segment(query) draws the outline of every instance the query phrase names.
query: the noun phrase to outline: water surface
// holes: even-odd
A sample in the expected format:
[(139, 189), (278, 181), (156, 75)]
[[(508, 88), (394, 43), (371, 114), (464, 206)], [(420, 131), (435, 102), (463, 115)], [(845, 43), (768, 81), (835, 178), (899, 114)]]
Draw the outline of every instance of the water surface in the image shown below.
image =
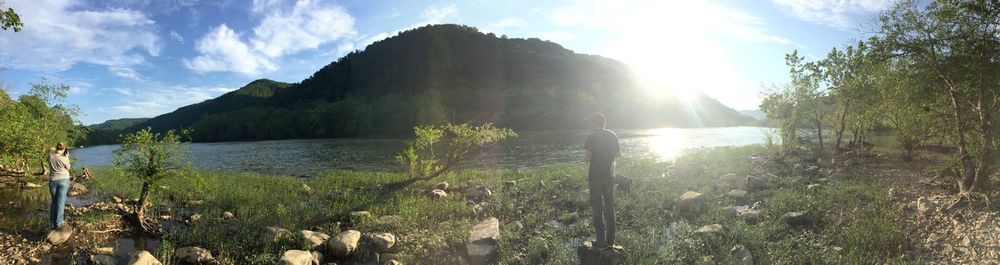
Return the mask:
[[(188, 156), (195, 168), (213, 170), (240, 171), (287, 175), (315, 175), (324, 171), (337, 169), (384, 170), (396, 170), (401, 168), (393, 157), (406, 145), (402, 139), (323, 139), (319, 140), (288, 140), (245, 142), (199, 143), (189, 144)], [(623, 159), (650, 156), (663, 160), (672, 160), (686, 150), (707, 147), (748, 145), (762, 143), (766, 135), (774, 129), (757, 127), (727, 127), (723, 128), (672, 128), (629, 130), (616, 130), (622, 145)], [(519, 168), (555, 163), (580, 161), (583, 155), (582, 145), (589, 131), (576, 130), (570, 131), (524, 132), (477, 157), (470, 165), (479, 167), (502, 168)], [(73, 150), (72, 154), (77, 160), (74, 167), (96, 166), (106, 166), (112, 163), (112, 152), (118, 145), (104, 145)]]

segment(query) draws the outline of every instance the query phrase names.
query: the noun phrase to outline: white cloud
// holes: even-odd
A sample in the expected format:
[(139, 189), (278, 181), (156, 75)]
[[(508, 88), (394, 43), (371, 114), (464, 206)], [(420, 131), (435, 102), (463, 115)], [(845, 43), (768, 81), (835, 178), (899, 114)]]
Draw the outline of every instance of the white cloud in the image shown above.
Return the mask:
[(158, 37), (155, 33), (155, 22), (139, 11), (119, 8), (104, 10), (93, 10), (83, 9), (77, 1), (57, 0), (53, 1), (26, 1), (6, 2), (17, 11), (26, 25), (21, 32), (5, 31), (0, 32), (0, 64), (11, 68), (34, 70), (45, 72), (56, 72), (66, 70), (81, 62), (111, 67), (136, 65), (143, 63), (146, 55), (157, 56), (161, 48)]
[(196, 103), (217, 97), (222, 94), (235, 90), (234, 88), (222, 87), (184, 86), (177, 86), (157, 87), (153, 88), (112, 88), (111, 90), (118, 95), (120, 104), (114, 106), (101, 108), (97, 109), (97, 111), (113, 115), (117, 117), (151, 117), (172, 111), (179, 107)]
[(808, 22), (821, 25), (829, 25), (837, 28), (846, 29), (855, 26), (857, 16), (862, 15), (869, 15), (883, 10), (891, 6), (892, 1), (880, 0), (841, 0), (837, 1), (821, 0), (771, 0), (774, 4), (801, 19)]
[(343, 8), (335, 6), (325, 6), (313, 1), (301, 1), (296, 3), (291, 12), (282, 12), (278, 11), (270, 13), (254, 30), (254, 35), (251, 41), (255, 50), (260, 51), (272, 58), (308, 49), (312, 49), (357, 33), (353, 30), (354, 20)]
[(516, 17), (508, 17), (498, 21), (491, 23), (487, 26), (488, 28), (499, 29), (522, 27), (526, 26), (527, 23), (523, 19)]
[(172, 38), (176, 41), (182, 44), (185, 42), (184, 37), (177, 32), (173, 30), (171, 30), (170, 33), (171, 38)]
[(138, 73), (133, 69), (129, 67), (115, 66), (109, 66), (108, 69), (111, 73), (117, 76), (134, 80), (138, 81), (142, 81), (144, 80), (139, 73)]
[(350, 40), (357, 34), (354, 30), (354, 19), (341, 7), (323, 4), (317, 1), (299, 1), (289, 10), (283, 10), (275, 6), (281, 1), (255, 1), (255, 9), (260, 5), (266, 7), (259, 11), (271, 10), (253, 30), (246, 40), (225, 24), (215, 28), (197, 41), (196, 50), (200, 53), (197, 57), (185, 60), (185, 66), (197, 72), (228, 71), (251, 75), (273, 71), (279, 67), (273, 62), (287, 55), (313, 49), (342, 40)]
[(443, 6), (433, 5), (425, 8), (421, 14), (421, 20), (413, 25), (412, 27), (419, 27), (431, 24), (439, 24), (447, 21), (455, 17), (458, 12), (458, 7), (454, 4), (449, 4), (451, 5)]
[(255, 13), (260, 13), (266, 10), (273, 8), (282, 2), (282, 0), (253, 0), (252, 3), (251, 11)]
[(254, 52), (248, 45), (241, 41), (239, 35), (237, 34), (225, 24), (223, 24), (211, 30), (207, 34), (196, 42), (196, 50), (201, 54), (193, 59), (185, 59), (184, 63), (186, 67), (197, 72), (226, 71), (231, 71), (250, 75), (259, 73), (263, 71), (271, 71), (277, 68), (270, 60)]

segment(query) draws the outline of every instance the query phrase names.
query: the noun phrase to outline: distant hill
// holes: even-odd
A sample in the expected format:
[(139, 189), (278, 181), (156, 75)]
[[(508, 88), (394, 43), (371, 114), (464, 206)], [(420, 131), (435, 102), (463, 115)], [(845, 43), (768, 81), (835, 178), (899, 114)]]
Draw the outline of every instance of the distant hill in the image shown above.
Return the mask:
[(762, 120), (766, 119), (766, 113), (758, 109), (754, 109), (756, 110), (739, 110), (738, 112), (743, 115), (751, 117), (757, 120)]
[(113, 143), (117, 141), (119, 135), (122, 131), (149, 120), (149, 118), (123, 118), (121, 119), (115, 119), (106, 121), (102, 123), (86, 126), (86, 131), (88, 131), (85, 139), (80, 143), (85, 145), (104, 144)]
[(609, 127), (622, 128), (733, 126), (747, 123), (753, 120), (703, 94), (692, 102), (683, 102), (675, 97), (656, 99), (649, 96), (640, 88), (628, 66), (617, 61), (599, 56), (578, 54), (557, 44), (535, 38), (517, 39), (485, 34), (472, 27), (448, 24), (427, 26), (401, 32), (395, 36), (371, 44), (362, 51), (355, 51), (325, 66), (300, 83), (289, 84), (263, 79), (255, 81), (236, 91), (159, 116), (131, 127), (127, 131), (150, 126), (157, 131), (190, 127), (195, 141), (214, 141), (348, 137), (378, 135), (400, 135), (409, 133), (414, 125), (442, 123), (452, 121), (490, 122), (520, 130), (582, 128), (582, 118), (596, 111), (604, 112), (609, 118)]
[(123, 118), (119, 119), (115, 119), (106, 121), (102, 123), (87, 126), (88, 129), (95, 130), (120, 130), (128, 128), (135, 125), (149, 120), (149, 118)]

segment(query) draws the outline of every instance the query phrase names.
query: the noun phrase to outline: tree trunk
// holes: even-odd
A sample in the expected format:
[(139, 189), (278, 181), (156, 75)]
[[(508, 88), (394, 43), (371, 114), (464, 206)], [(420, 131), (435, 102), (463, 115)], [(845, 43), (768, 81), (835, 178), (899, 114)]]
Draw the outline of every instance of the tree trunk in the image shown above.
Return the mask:
[(957, 133), (957, 146), (961, 164), (961, 168), (957, 177), (959, 178), (958, 184), (960, 192), (964, 194), (973, 191), (975, 187), (975, 166), (974, 166), (968, 151), (965, 133), (966, 131), (965, 126), (963, 126), (963, 117), (959, 100), (958, 91), (953, 88), (949, 88), (949, 94), (953, 109), (953, 115)]
[(144, 182), (142, 188), (137, 206), (136, 215), (139, 226), (144, 230), (145, 230), (148, 225), (146, 223), (145, 212), (146, 214), (147, 200), (149, 195), (150, 185)]
[(817, 135), (819, 143), (819, 149), (822, 150), (824, 149), (823, 139), (822, 130), (821, 120), (820, 119), (816, 119), (815, 122), (817, 131)]
[(836, 153), (839, 153), (842, 140), (843, 133), (845, 129), (846, 125), (846, 117), (848, 113), (851, 100), (847, 99), (845, 102), (844, 109), (841, 114), (839, 127), (836, 132), (836, 139), (834, 148)]

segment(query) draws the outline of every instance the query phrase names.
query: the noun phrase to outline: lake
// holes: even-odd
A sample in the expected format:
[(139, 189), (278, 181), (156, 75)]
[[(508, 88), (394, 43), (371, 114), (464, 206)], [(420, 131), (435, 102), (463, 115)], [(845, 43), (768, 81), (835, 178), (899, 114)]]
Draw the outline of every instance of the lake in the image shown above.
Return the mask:
[[(406, 145), (402, 139), (321, 139), (317, 140), (287, 140), (242, 142), (196, 143), (190, 144), (187, 153), (194, 168), (211, 170), (240, 171), (299, 176), (304, 175), (313, 176), (324, 171), (340, 169), (379, 170), (397, 170), (402, 169), (393, 157)], [(673, 128), (616, 130), (622, 147), (623, 159), (642, 157), (652, 157), (662, 160), (671, 160), (687, 150), (707, 147), (738, 146), (762, 143), (766, 135), (775, 129), (758, 127), (726, 127), (722, 128)], [(470, 166), (494, 168), (515, 168), (537, 166), (546, 164), (581, 161), (583, 154), (582, 145), (589, 131), (576, 130), (570, 131), (521, 132), (518, 137), (509, 140), (482, 154)], [(109, 166), (112, 162), (112, 152), (118, 145), (104, 145), (73, 150), (71, 154), (76, 160), (74, 167)]]

